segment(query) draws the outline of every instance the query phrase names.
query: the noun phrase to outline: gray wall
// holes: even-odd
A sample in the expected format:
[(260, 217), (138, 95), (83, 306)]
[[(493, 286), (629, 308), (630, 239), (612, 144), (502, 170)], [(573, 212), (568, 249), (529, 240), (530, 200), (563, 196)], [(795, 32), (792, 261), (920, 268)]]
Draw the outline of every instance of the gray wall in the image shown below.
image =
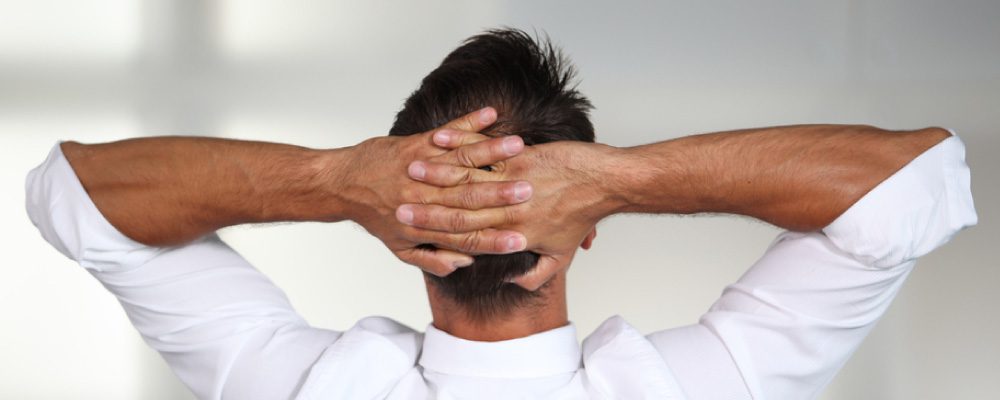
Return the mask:
[[(824, 399), (990, 399), (1000, 391), (1000, 325), (994, 306), (1000, 302), (1000, 271), (992, 253), (998, 244), (998, 121), (1000, 97), (1000, 1), (685, 2), (500, 2), (264, 1), (0, 0), (0, 239), (6, 259), (0, 284), (0, 399), (181, 399), (190, 397), (155, 354), (144, 347), (115, 302), (93, 279), (42, 241), (23, 213), (23, 177), (59, 138), (95, 142), (144, 135), (187, 134), (278, 141), (318, 147), (346, 146), (386, 132), (403, 99), (452, 47), (483, 28), (505, 25), (547, 32), (579, 65), (582, 91), (593, 99), (599, 140), (616, 145), (632, 145), (706, 131), (810, 122), (864, 123), (899, 129), (936, 125), (954, 128), (967, 143), (980, 224), (922, 261), (882, 323), (827, 390)], [(603, 223), (594, 249), (577, 257), (570, 279), (570, 314), (584, 335), (609, 316), (619, 313), (645, 332), (694, 322), (724, 287), (757, 258), (778, 231), (754, 220), (720, 217), (679, 218), (615, 217)], [(382, 313), (421, 329), (431, 320), (417, 270), (401, 264), (361, 229), (346, 223), (241, 227), (225, 230), (225, 238), (286, 290), (297, 308), (315, 325), (344, 329), (363, 316)]]

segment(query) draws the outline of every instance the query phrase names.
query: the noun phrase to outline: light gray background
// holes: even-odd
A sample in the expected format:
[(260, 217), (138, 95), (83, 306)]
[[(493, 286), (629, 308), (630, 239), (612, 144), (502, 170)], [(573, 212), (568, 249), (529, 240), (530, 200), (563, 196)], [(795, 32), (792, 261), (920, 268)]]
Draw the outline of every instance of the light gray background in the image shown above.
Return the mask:
[[(1000, 1), (659, 2), (502, 2), (266, 1), (0, 0), (0, 240), (5, 258), (0, 287), (0, 399), (190, 399), (156, 354), (145, 347), (112, 297), (88, 275), (43, 242), (24, 214), (23, 178), (57, 140), (104, 141), (143, 135), (190, 134), (287, 142), (314, 147), (346, 146), (387, 131), (402, 101), (447, 52), (483, 28), (505, 25), (545, 31), (570, 54), (580, 70), (581, 88), (598, 107), (593, 116), (600, 141), (625, 146), (707, 131), (810, 122), (863, 123), (902, 129), (937, 125), (955, 129), (967, 143), (980, 224), (922, 261), (888, 314), (824, 395), (824, 399), (986, 399), (1000, 394), (1000, 323), (998, 319), (997, 219), (998, 119), (1000, 112)], [(621, 315), (645, 332), (694, 322), (720, 292), (760, 255), (778, 230), (750, 220), (718, 217), (684, 218), (616, 217), (603, 223), (594, 249), (578, 256), (570, 276), (570, 313), (583, 337), (613, 313)], [(395, 260), (378, 242), (350, 223), (241, 227), (225, 230), (224, 237), (285, 290), (297, 308), (315, 325), (344, 330), (365, 315), (386, 314), (420, 330), (431, 320), (418, 271)]]

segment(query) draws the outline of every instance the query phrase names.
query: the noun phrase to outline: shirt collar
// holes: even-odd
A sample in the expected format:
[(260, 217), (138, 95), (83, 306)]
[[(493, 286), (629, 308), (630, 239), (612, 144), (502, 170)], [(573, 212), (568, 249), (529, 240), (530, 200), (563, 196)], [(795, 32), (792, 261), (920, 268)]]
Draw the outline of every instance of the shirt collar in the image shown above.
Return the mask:
[(576, 371), (581, 368), (581, 352), (574, 325), (571, 323), (562, 327), (521, 338), (496, 342), (480, 342), (467, 340), (453, 336), (430, 325), (426, 329), (419, 364), (423, 369), (450, 375), (502, 378), (525, 378), (549, 376)]

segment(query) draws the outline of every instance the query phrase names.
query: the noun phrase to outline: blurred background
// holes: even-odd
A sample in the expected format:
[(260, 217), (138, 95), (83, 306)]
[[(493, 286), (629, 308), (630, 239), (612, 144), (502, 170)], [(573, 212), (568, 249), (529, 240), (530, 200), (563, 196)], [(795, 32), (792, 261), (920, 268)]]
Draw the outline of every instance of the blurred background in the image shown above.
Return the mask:
[[(311, 147), (341, 147), (387, 132), (395, 113), (423, 76), (465, 38), (489, 27), (508, 26), (547, 33), (579, 66), (580, 89), (597, 105), (593, 117), (600, 141), (623, 147), (707, 131), (802, 123), (862, 123), (897, 129), (942, 126), (955, 129), (967, 144), (980, 223), (923, 260), (882, 322), (823, 395), (823, 399), (987, 399), (1000, 394), (1000, 290), (998, 207), (1000, 200), (1000, 1), (984, 0), (628, 2), (574, 1), (454, 1), (0, 0), (0, 242), (6, 258), (0, 285), (0, 399), (188, 399), (192, 397), (133, 330), (113, 297), (84, 271), (46, 245), (24, 213), (24, 177), (59, 139), (97, 142), (152, 135), (198, 135), (287, 142)], [(570, 276), (570, 314), (583, 337), (610, 315), (620, 314), (644, 332), (693, 323), (729, 283), (759, 257), (778, 231), (762, 223), (731, 217), (685, 218), (630, 216), (603, 221), (594, 249), (578, 256)], [(298, 310), (314, 325), (344, 330), (364, 315), (388, 315), (420, 330), (431, 320), (418, 270), (398, 262), (381, 244), (350, 223), (235, 227), (222, 232), (225, 239), (286, 290)]]

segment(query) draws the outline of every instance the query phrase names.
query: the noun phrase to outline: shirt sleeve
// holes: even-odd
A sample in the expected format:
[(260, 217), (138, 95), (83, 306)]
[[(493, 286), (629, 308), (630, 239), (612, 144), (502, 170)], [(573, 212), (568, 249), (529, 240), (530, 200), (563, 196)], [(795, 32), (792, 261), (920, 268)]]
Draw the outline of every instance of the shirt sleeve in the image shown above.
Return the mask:
[(833, 378), (884, 313), (913, 267), (916, 259), (949, 241), (957, 232), (978, 222), (970, 189), (970, 176), (961, 139), (954, 135), (931, 148), (872, 190), (821, 232), (781, 234), (758, 261), (737, 282), (727, 287), (720, 298), (695, 325), (657, 332), (648, 336), (675, 374), (686, 395), (693, 399), (814, 399)]
[(341, 336), (339, 332), (310, 327), (293, 309), (284, 293), (214, 234), (184, 246), (165, 248), (150, 247), (129, 239), (111, 225), (92, 202), (57, 144), (43, 163), (28, 174), (26, 185), (26, 200), (29, 217), (47, 241), (63, 254), (79, 263), (119, 300), (128, 317), (148, 345), (157, 350), (180, 379), (201, 399), (292, 399), (320, 355)]

